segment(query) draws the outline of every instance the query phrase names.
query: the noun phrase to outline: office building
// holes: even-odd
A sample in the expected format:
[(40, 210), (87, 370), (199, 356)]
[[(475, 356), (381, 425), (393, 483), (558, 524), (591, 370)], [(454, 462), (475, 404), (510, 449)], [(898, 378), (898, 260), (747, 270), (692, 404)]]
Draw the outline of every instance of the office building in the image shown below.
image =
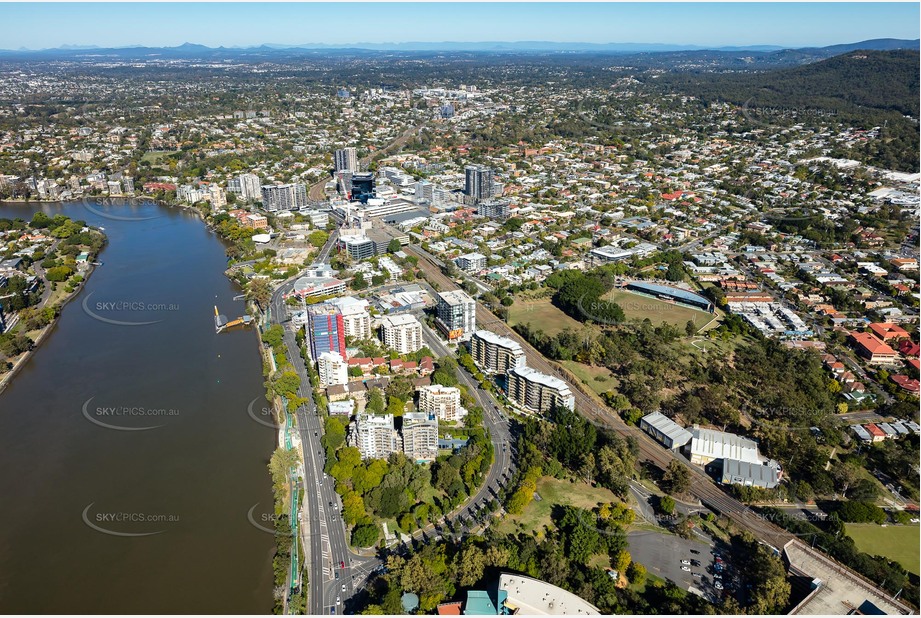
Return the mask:
[(371, 325), (371, 317), (368, 311), (370, 304), (365, 300), (347, 296), (339, 298), (332, 299), (327, 303), (337, 307), (341, 313), (343, 321), (345, 336), (357, 340), (367, 340), (373, 337)]
[(421, 325), (415, 317), (409, 314), (398, 314), (384, 317), (381, 322), (383, 343), (389, 348), (401, 354), (409, 354), (417, 351), (423, 347)]
[(486, 373), (506, 374), (511, 369), (524, 366), (526, 362), (525, 354), (519, 343), (509, 338), (503, 337), (486, 330), (477, 330), (471, 338), (471, 355), (477, 367)]
[(540, 413), (545, 412), (555, 406), (574, 409), (574, 398), (567, 384), (558, 378), (541, 373), (534, 369), (526, 366), (510, 369), (507, 375), (507, 393), (510, 400), (531, 411)]
[(455, 113), (455, 109), (454, 105), (450, 103), (446, 103), (440, 107), (440, 115), (442, 119), (449, 119), (453, 117)]
[(487, 257), (478, 253), (469, 253), (460, 256), (455, 259), (456, 265), (462, 270), (466, 272), (477, 272), (485, 268), (487, 263)]
[(317, 366), (320, 386), (324, 388), (330, 386), (344, 384), (348, 384), (348, 363), (337, 352), (325, 352), (318, 357), (317, 362)]
[(298, 183), (291, 184), (271, 185), (262, 185), (261, 192), (264, 210), (271, 212), (297, 210), (307, 206), (307, 193), (305, 185)]
[(310, 343), (311, 358), (317, 360), (323, 354), (327, 352), (336, 352), (342, 359), (347, 359), (342, 315), (336, 306), (323, 303), (307, 307), (308, 320), (307, 333)]
[(228, 183), (228, 190), (240, 196), (247, 201), (255, 201), (261, 199), (261, 183), (259, 177), (254, 174), (242, 174), (232, 179)]
[(418, 412), (410, 412), (404, 414), (402, 418), (402, 433), (403, 451), (406, 456), (418, 463), (434, 461), (438, 453), (438, 420), (435, 415)]
[(493, 196), (494, 185), (493, 178), (493, 170), (489, 167), (478, 165), (465, 166), (465, 187), (464, 194), (475, 200), (481, 200), (489, 198)]
[(416, 201), (426, 201), (430, 203), (434, 202), (434, 191), (435, 187), (433, 183), (421, 179), (420, 181), (416, 182), (414, 194)]
[(349, 256), (356, 260), (363, 260), (377, 255), (377, 248), (374, 241), (364, 235), (358, 235), (356, 236), (344, 236), (340, 237), (338, 244), (341, 249), (345, 249)]
[(344, 171), (357, 172), (359, 171), (359, 166), (356, 147), (347, 147), (335, 150), (334, 157), (335, 171), (338, 172)]
[(353, 173), (351, 179), (351, 190), (349, 196), (352, 201), (358, 201), (365, 204), (374, 196), (374, 177), (372, 173), (367, 172), (365, 173)]
[(436, 308), (436, 324), (449, 340), (469, 339), (476, 330), (476, 302), (464, 292), (458, 290), (438, 293), (438, 298)]
[(419, 412), (436, 416), (441, 421), (452, 423), (460, 422), (466, 415), (468, 411), (461, 406), (460, 390), (456, 387), (448, 387), (437, 385), (430, 385), (419, 388), (418, 408)]
[(383, 415), (365, 414), (358, 414), (353, 422), (349, 427), (348, 445), (358, 448), (362, 459), (385, 459), (395, 452), (399, 452), (399, 437), (394, 427), (394, 418), (392, 414)]

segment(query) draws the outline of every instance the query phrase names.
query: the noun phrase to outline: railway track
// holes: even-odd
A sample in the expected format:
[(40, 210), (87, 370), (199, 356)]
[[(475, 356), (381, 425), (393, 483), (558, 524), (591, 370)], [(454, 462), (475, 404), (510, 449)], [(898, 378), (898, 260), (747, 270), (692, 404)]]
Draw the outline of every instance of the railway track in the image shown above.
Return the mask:
[[(548, 360), (515, 331), (478, 302), (476, 306), (476, 318), (479, 325), (518, 342), (525, 352), (528, 366), (548, 374), (557, 376), (568, 384), (574, 396), (577, 410), (596, 426), (613, 430), (624, 436), (630, 436), (634, 438), (638, 447), (640, 459), (651, 463), (664, 470), (673, 459), (687, 464), (686, 460), (661, 446), (638, 428), (628, 425), (593, 394), (589, 394), (580, 382), (559, 365)], [(794, 540), (795, 536), (766, 520), (741, 503), (725, 493), (703, 472), (696, 467), (688, 465), (691, 475), (690, 493), (707, 507), (727, 517), (743, 529), (780, 551), (787, 542)], [(420, 267), (430, 281), (436, 282), (442, 291), (459, 289), (458, 285), (448, 277), (424, 255), (409, 248), (403, 250), (418, 256)]]

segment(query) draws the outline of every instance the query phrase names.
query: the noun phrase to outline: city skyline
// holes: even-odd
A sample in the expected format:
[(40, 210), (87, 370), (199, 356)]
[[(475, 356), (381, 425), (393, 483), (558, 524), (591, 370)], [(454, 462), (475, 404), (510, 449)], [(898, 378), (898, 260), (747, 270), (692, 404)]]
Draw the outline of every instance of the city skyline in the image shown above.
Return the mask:
[[(535, 42), (695, 47), (769, 46), (804, 47), (850, 43), (879, 38), (918, 39), (921, 14), (917, 3), (527, 3), (528, 11), (522, 11), (523, 3), (379, 3), (227, 3), (76, 3), (4, 4), (0, 12), (8, 26), (3, 48), (36, 50), (60, 47), (170, 47), (190, 43), (214, 47), (293, 46), (349, 46), (420, 43)], [(375, 28), (365, 31), (327, 26), (347, 18), (348, 12), (360, 12), (365, 23), (373, 23)]]

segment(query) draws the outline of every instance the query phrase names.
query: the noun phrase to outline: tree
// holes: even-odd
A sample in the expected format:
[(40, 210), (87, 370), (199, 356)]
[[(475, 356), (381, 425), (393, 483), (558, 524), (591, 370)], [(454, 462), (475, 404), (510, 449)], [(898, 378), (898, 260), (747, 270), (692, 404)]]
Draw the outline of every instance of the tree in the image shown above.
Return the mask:
[(626, 576), (632, 585), (641, 586), (645, 583), (647, 576), (647, 571), (643, 564), (632, 562), (631, 563), (627, 570)]
[(379, 528), (374, 524), (363, 524), (355, 527), (352, 532), (351, 537), (351, 544), (356, 547), (364, 548), (373, 546), (377, 541), (379, 537)]
[(483, 576), (486, 566), (486, 555), (480, 548), (475, 545), (468, 545), (462, 551), (460, 555), (458, 570), (460, 574), (458, 585), (464, 588), (469, 588), (478, 582)]
[(662, 485), (664, 490), (671, 494), (681, 494), (685, 492), (689, 489), (691, 480), (690, 476), (690, 472), (687, 467), (677, 460), (673, 459), (670, 462), (662, 478)]
[(363, 498), (355, 492), (349, 492), (343, 498), (343, 517), (347, 525), (354, 526), (364, 518), (366, 514)]
[(315, 230), (308, 235), (308, 240), (313, 247), (322, 248), (328, 240), (329, 236), (327, 232), (320, 230)]
[(247, 287), (246, 294), (246, 298), (256, 303), (262, 309), (266, 308), (271, 298), (272, 292), (269, 279), (262, 277), (256, 277), (251, 279)]
[(676, 506), (674, 499), (667, 495), (659, 497), (658, 503), (659, 509), (662, 513), (668, 515), (673, 514)]
[(370, 392), (366, 410), (374, 414), (383, 414), (386, 406), (384, 396), (381, 390), (377, 388), (373, 388)]
[(685, 326), (685, 331), (688, 336), (693, 336), (697, 332), (697, 328), (693, 320), (688, 320)]
[(355, 290), (363, 290), (367, 288), (368, 284), (363, 274), (361, 273), (357, 273), (353, 276), (350, 286)]
[(390, 397), (388, 403), (386, 413), (398, 417), (403, 416), (405, 404), (402, 400), (396, 397)]
[(399, 241), (395, 238), (390, 240), (387, 247), (387, 251), (392, 254), (401, 251), (401, 245)]

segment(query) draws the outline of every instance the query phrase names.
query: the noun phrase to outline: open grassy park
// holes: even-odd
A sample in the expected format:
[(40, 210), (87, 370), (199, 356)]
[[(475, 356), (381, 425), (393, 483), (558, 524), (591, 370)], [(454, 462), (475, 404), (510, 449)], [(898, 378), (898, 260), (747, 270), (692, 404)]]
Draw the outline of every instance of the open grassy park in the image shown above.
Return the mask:
[(621, 289), (615, 289), (605, 294), (604, 299), (618, 304), (623, 310), (627, 320), (643, 320), (647, 318), (654, 324), (666, 323), (683, 328), (689, 320), (693, 321), (698, 330), (712, 320), (715, 316), (706, 312)]
[(537, 328), (549, 335), (555, 335), (568, 328), (578, 330), (582, 325), (552, 304), (549, 298), (536, 299), (518, 298), (514, 304), (509, 308), (509, 314), (508, 323), (510, 327), (519, 324), (530, 324), (532, 328)]
[(572, 483), (566, 480), (559, 480), (552, 477), (542, 477), (537, 484), (537, 493), (541, 499), (535, 499), (525, 508), (523, 513), (519, 515), (505, 515), (498, 527), (500, 531), (508, 533), (513, 531), (520, 525), (522, 530), (540, 532), (546, 526), (551, 524), (551, 513), (554, 505), (569, 505), (592, 510), (597, 504), (619, 501), (612, 492), (604, 488), (594, 487), (582, 482)]
[(919, 557), (919, 541), (921, 541), (921, 528), (917, 525), (892, 525), (884, 527), (876, 524), (861, 524), (847, 523), (845, 532), (853, 539), (859, 550), (872, 555), (881, 555), (896, 561), (909, 571), (915, 574), (921, 574), (921, 557)]
[(607, 392), (616, 390), (619, 383), (616, 378), (608, 368), (592, 366), (574, 361), (559, 361), (562, 365), (580, 379), (591, 390), (600, 395)]

